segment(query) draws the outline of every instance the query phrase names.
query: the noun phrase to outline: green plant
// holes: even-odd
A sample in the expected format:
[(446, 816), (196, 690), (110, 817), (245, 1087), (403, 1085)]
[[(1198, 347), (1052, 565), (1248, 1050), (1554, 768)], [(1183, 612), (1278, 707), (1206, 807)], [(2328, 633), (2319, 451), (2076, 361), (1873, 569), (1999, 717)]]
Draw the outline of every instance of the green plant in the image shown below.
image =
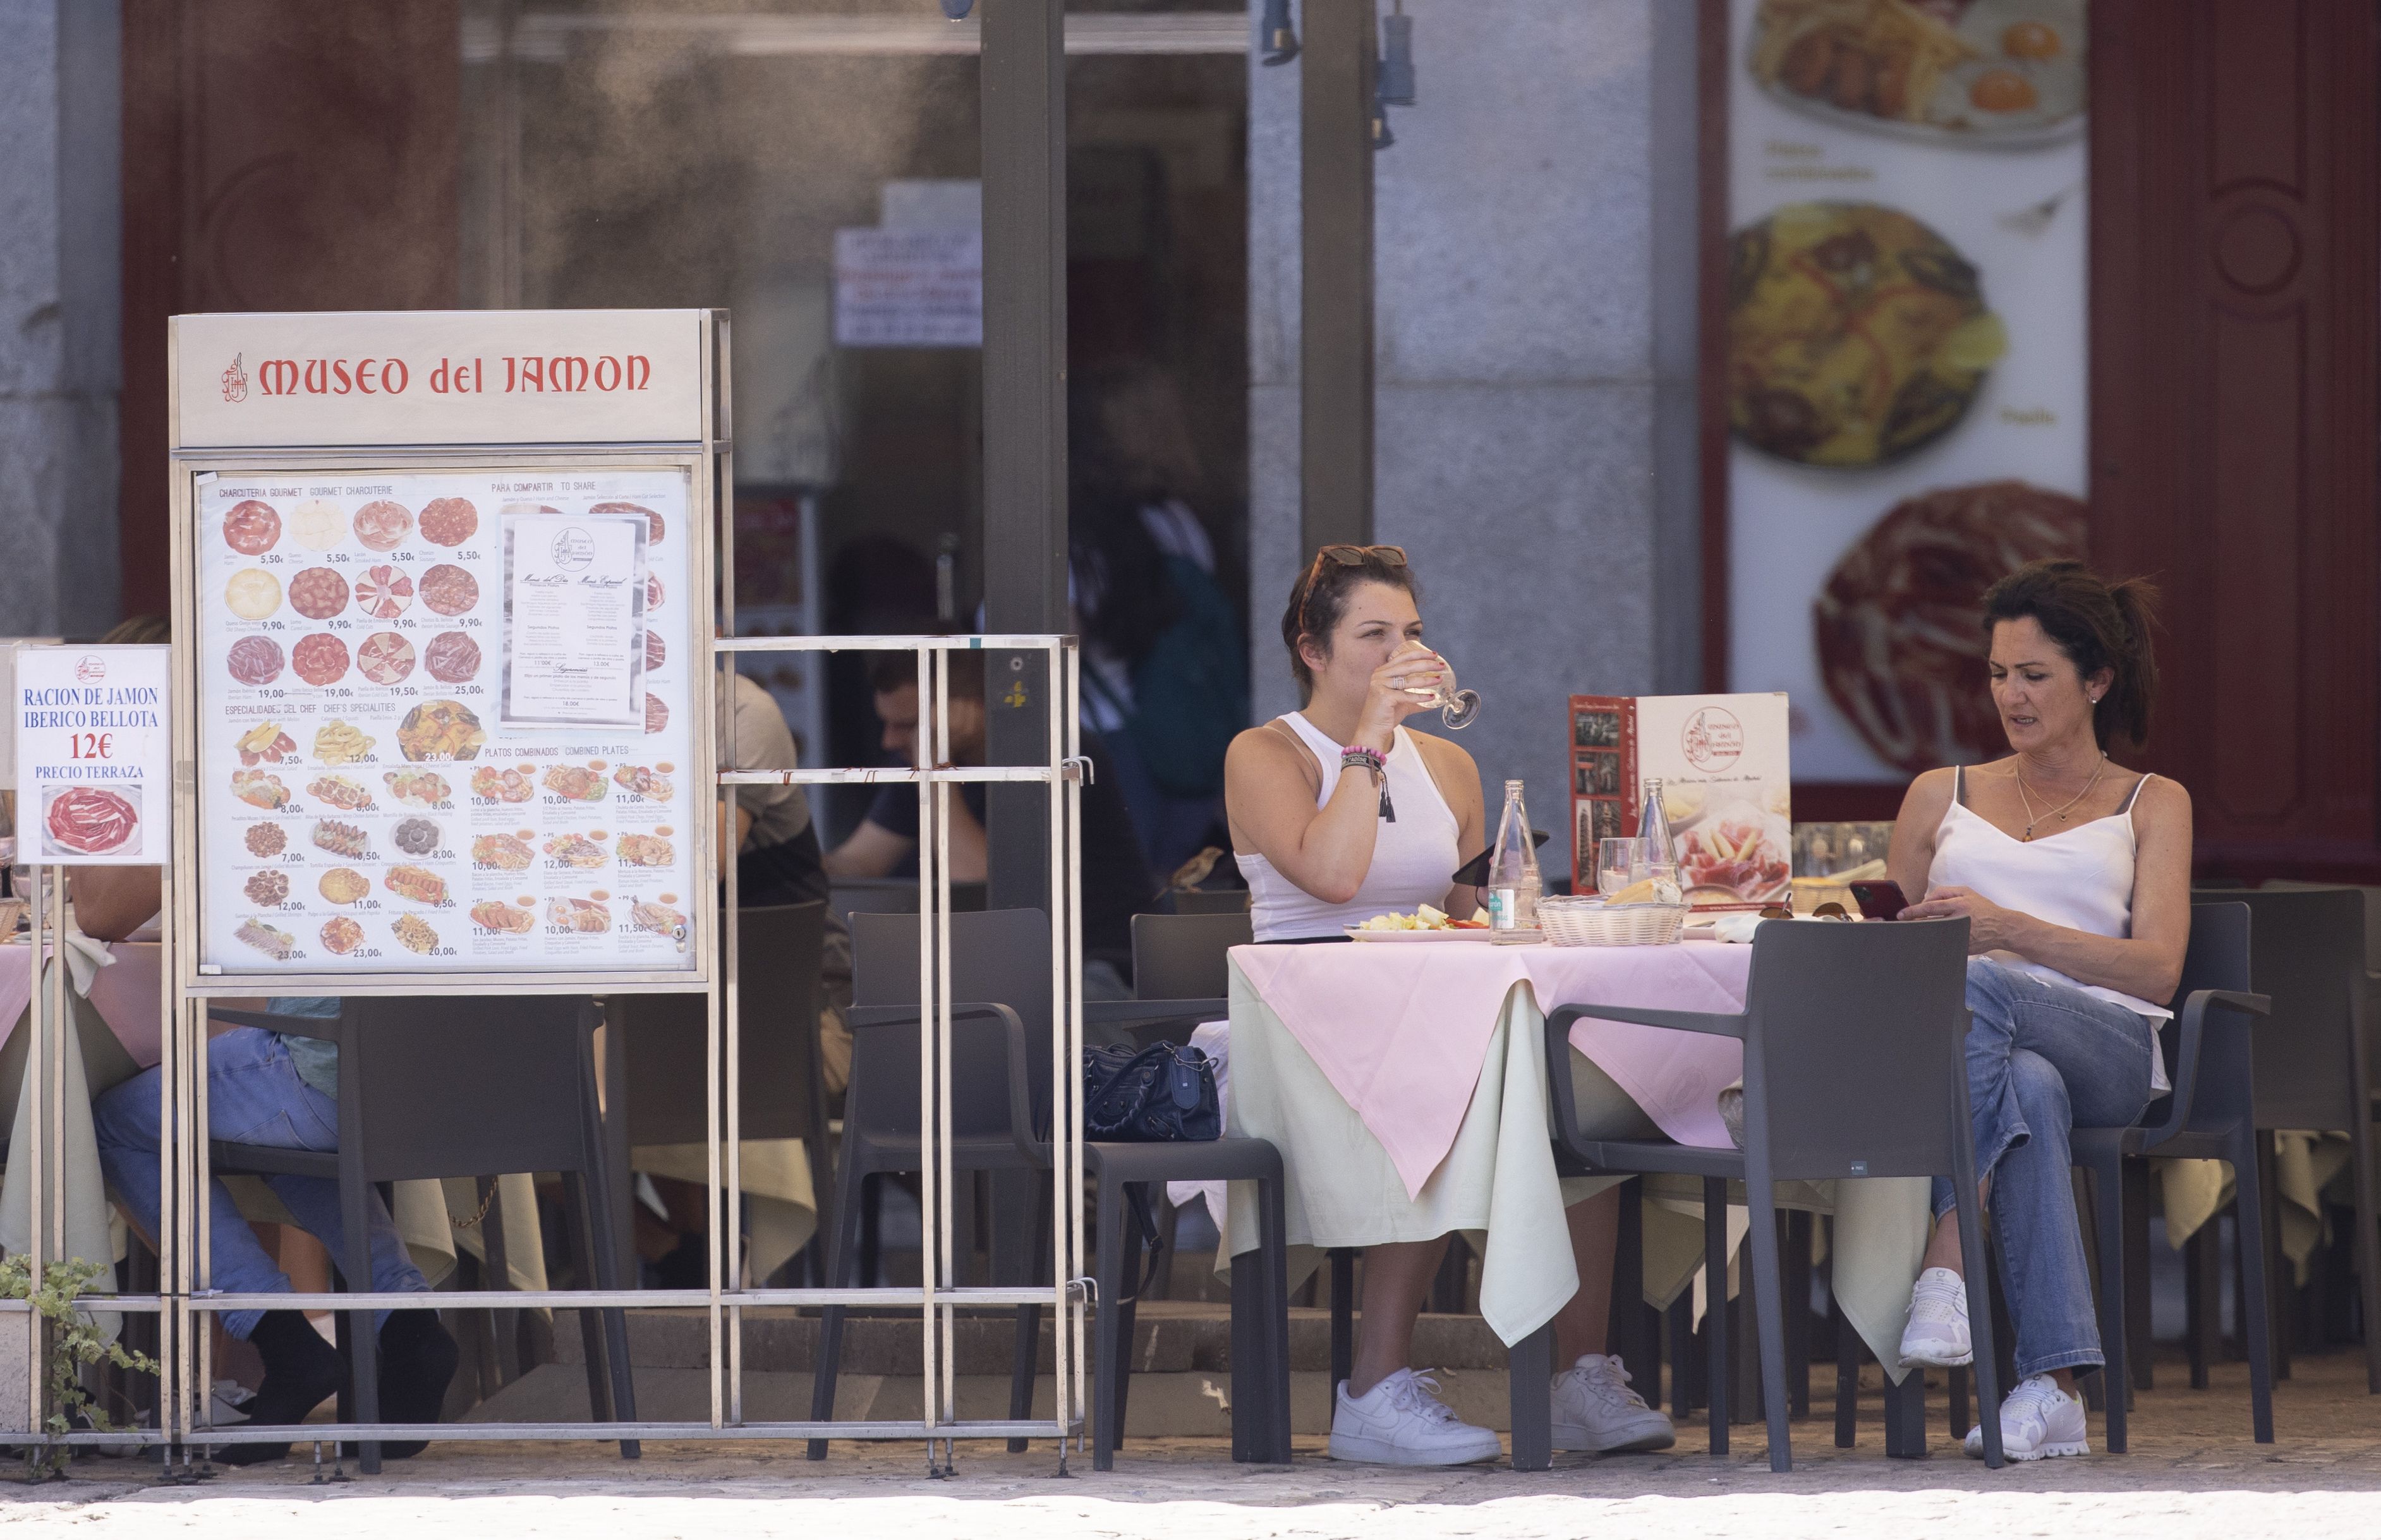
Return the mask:
[[(78, 1414), (94, 1430), (114, 1432), (117, 1426), (84, 1387), (81, 1375), (84, 1368), (102, 1362), (130, 1372), (158, 1375), (159, 1365), (148, 1355), (129, 1351), (106, 1336), (76, 1302), (86, 1288), (106, 1271), (100, 1265), (80, 1259), (50, 1263), (43, 1268), (41, 1288), (33, 1289), (29, 1260), (20, 1254), (0, 1259), (0, 1298), (29, 1300), (43, 1328), (55, 1333), (49, 1360), (48, 1411), (42, 1423), (46, 1431), (58, 1435), (71, 1431)], [(27, 1446), (27, 1475), (37, 1480), (63, 1474), (72, 1451), (67, 1445)]]

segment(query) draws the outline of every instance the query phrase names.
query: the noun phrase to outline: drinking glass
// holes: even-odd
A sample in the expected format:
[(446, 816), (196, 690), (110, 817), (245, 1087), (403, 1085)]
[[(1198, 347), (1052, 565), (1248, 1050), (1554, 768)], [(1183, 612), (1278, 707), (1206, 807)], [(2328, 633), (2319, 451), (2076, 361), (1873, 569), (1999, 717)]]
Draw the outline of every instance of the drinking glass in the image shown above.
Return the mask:
[(1460, 730), (1476, 719), (1482, 700), (1476, 691), (1458, 689), (1454, 667), (1441, 655), (1414, 644), (1416, 649), (1436, 659), (1442, 672), (1437, 686), (1430, 689), (1415, 689), (1406, 691), (1422, 699), (1427, 706), (1440, 709), (1444, 725), (1450, 729)]
[(1634, 837), (1610, 837), (1599, 841), (1595, 879), (1598, 892), (1608, 897), (1645, 878), (1648, 874), (1642, 839)]

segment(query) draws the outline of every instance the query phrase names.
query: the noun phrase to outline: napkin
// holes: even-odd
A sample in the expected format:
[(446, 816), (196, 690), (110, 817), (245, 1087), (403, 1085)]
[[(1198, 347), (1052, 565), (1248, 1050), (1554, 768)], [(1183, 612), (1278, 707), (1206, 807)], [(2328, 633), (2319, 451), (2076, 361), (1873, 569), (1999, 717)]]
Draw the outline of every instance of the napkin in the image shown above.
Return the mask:
[(99, 970), (115, 964), (116, 960), (105, 943), (96, 940), (68, 923), (64, 932), (62, 948), (75, 992), (87, 997)]

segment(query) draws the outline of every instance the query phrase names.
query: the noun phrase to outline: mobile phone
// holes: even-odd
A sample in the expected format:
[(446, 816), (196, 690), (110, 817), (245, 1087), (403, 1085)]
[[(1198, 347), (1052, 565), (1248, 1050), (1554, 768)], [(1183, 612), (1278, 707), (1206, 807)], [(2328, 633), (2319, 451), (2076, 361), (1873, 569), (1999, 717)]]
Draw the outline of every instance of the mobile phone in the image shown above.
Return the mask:
[(1855, 880), (1847, 885), (1854, 898), (1862, 916), (1869, 920), (1894, 921), (1910, 904), (1898, 882), (1890, 880)]

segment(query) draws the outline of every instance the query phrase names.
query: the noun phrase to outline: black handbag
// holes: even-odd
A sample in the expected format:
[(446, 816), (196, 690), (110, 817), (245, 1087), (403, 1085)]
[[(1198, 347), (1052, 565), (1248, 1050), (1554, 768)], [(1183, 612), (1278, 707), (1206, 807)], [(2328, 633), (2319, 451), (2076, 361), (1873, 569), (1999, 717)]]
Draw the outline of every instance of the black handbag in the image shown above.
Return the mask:
[(1205, 1142), (1222, 1137), (1222, 1118), (1215, 1065), (1201, 1048), (1159, 1042), (1137, 1050), (1126, 1045), (1087, 1047), (1083, 1052), (1085, 1126), (1091, 1139), (1108, 1142)]

